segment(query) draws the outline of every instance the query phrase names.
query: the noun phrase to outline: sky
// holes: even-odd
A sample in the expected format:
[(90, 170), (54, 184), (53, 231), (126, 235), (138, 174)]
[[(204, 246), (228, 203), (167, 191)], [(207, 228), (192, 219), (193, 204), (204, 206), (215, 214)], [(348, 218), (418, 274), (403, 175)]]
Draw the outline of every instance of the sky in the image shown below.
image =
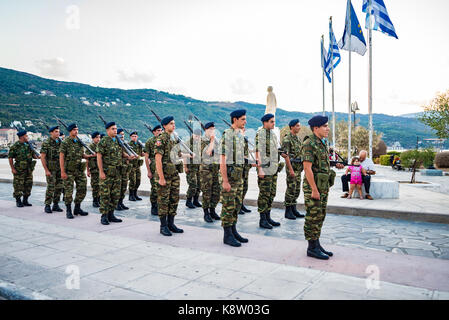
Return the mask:
[[(329, 41), (329, 17), (333, 15), (333, 28), (338, 42), (343, 34), (347, 0), (129, 0), (125, 1), (111, 0), (0, 0), (0, 38), (3, 44), (0, 53), (0, 66), (30, 73), (52, 79), (85, 83), (95, 86), (129, 89), (134, 88), (148, 88), (170, 92), (208, 101), (242, 101), (265, 104), (268, 86), (273, 86), (279, 108), (291, 111), (318, 112), (322, 110), (322, 75), (320, 49), (320, 37), (324, 34), (326, 49)], [(373, 30), (373, 112), (397, 115), (418, 112), (439, 92), (449, 90), (449, 0), (384, 0), (399, 40)], [(363, 56), (352, 53), (352, 101), (357, 101), (361, 113), (368, 113), (368, 53)], [(335, 111), (348, 112), (348, 51), (341, 51), (342, 61), (335, 71)], [(353, 5), (366, 37), (365, 16), (362, 11), (362, 0), (352, 0)], [(326, 110), (331, 111), (331, 85), (325, 80)]]

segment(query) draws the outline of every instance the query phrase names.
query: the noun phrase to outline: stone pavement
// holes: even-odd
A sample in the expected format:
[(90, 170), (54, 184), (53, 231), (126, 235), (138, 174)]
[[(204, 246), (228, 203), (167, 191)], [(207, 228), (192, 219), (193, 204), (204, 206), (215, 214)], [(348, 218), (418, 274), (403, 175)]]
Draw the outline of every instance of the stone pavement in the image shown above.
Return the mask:
[[(47, 299), (250, 299), (449, 299), (449, 264), (448, 260), (399, 254), (335, 245), (325, 245), (336, 255), (327, 261), (319, 261), (305, 256), (306, 241), (244, 233), (251, 241), (240, 248), (232, 248), (222, 244), (222, 232), (215, 228), (195, 227), (179, 222), (186, 233), (167, 238), (159, 234), (159, 222), (145, 219), (125, 218), (123, 223), (103, 227), (99, 222), (99, 215), (90, 213), (88, 217), (77, 217), (73, 220), (66, 219), (64, 213), (44, 214), (41, 206), (18, 209), (12, 201), (0, 200), (0, 295), (9, 295), (13, 293), (22, 298)], [(251, 218), (251, 213), (241, 218)]]

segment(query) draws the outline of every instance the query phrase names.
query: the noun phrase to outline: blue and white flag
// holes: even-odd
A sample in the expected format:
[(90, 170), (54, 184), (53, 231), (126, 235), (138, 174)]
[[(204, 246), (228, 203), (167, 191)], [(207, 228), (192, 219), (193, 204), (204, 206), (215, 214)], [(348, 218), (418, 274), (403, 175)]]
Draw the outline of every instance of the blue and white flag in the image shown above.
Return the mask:
[[(345, 28), (343, 36), (338, 45), (342, 49), (348, 51), (352, 51), (357, 53), (363, 56), (367, 52), (366, 44), (361, 27), (353, 7), (351, 2), (352, 1), (348, 0), (347, 9)], [(350, 49), (349, 46), (349, 41), (350, 43)]]
[(323, 72), (326, 76), (328, 79), (330, 83), (331, 81), (331, 79), (329, 74), (326, 69), (328, 62), (327, 58), (328, 54), (326, 51), (326, 49), (324, 47), (324, 40), (322, 36), (321, 41), (321, 66), (323, 70)]
[(365, 28), (368, 29), (377, 30), (397, 39), (398, 39), (395, 29), (390, 19), (385, 5), (383, 0), (364, 0), (363, 4), (362, 11), (366, 13), (366, 19)]
[(329, 82), (332, 82), (331, 76), (332, 72), (332, 68), (335, 69), (339, 64), (341, 60), (341, 57), (336, 39), (334, 34), (333, 32), (332, 23), (330, 20), (329, 25), (329, 40), (330, 38), (329, 46), (329, 50), (327, 54), (327, 61), (325, 71)]

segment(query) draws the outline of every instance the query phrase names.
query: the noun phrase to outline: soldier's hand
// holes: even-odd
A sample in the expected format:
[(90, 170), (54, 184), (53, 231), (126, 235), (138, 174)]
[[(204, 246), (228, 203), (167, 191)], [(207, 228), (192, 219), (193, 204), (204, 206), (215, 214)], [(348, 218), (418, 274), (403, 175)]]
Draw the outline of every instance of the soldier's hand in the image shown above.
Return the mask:
[(320, 192), (319, 194), (318, 190), (312, 190), (312, 194), (311, 195), (312, 199), (319, 200), (320, 200)]
[(190, 172), (189, 171), (188, 167), (184, 167), (185, 174), (186, 173)]
[(264, 173), (262, 169), (259, 169), (258, 173), (258, 177), (262, 179), (264, 178)]
[(288, 157), (289, 156), (285, 153), (281, 153), (281, 155), (284, 159)]
[(289, 173), (291, 177), (295, 177), (295, 173), (294, 170), (290, 170)]
[(151, 171), (150, 172), (149, 170), (147, 175), (149, 179), (152, 179), (153, 177), (153, 175)]
[(166, 184), (165, 178), (159, 178), (159, 183), (158, 181), (159, 185), (163, 186), (167, 185)]
[(230, 192), (231, 188), (231, 187), (229, 183), (230, 182), (223, 182), (222, 185), (223, 189), (227, 192)]
[(90, 170), (87, 170), (87, 177), (91, 177)]
[(17, 170), (14, 168), (12, 168), (12, 172), (14, 175), (17, 174)]
[(64, 180), (66, 180), (68, 177), (66, 173), (64, 172), (62, 173), (61, 174), (61, 178)]
[(100, 176), (99, 174), (101, 180), (105, 180), (106, 178), (106, 176), (104, 172), (100, 172)]
[(51, 172), (48, 170), (46, 170), (45, 173), (46, 176), (50, 177), (51, 176)]

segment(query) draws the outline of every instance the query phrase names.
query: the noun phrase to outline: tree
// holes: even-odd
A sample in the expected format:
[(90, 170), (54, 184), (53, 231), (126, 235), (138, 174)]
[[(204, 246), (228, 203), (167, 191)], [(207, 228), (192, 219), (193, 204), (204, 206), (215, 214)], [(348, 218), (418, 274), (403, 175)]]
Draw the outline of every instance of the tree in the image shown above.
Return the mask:
[(401, 164), (405, 167), (412, 169), (412, 175), (410, 183), (416, 183), (415, 179), (416, 169), (420, 168), (422, 164), (426, 167), (432, 165), (435, 157), (435, 152), (430, 148), (422, 151), (416, 150), (418, 149), (406, 151), (402, 153), (400, 158), (401, 160)]
[(444, 93), (438, 93), (428, 106), (424, 106), (424, 112), (422, 116), (418, 117), (419, 120), (430, 127), (436, 131), (436, 135), (441, 139), (445, 139), (449, 138), (449, 89)]

